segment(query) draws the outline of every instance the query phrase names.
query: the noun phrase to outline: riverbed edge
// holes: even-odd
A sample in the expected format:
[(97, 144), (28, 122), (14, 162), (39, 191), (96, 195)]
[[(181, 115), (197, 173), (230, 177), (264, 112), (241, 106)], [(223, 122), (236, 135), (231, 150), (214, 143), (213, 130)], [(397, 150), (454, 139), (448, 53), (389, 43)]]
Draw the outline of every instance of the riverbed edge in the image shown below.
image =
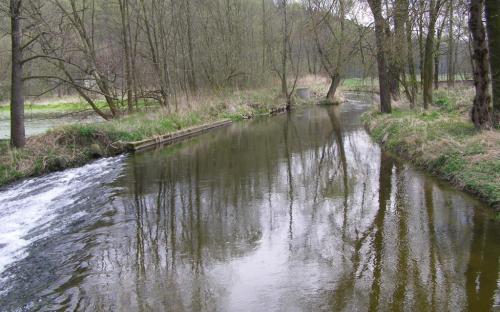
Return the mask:
[[(216, 117), (203, 117), (193, 118), (192, 114), (198, 112), (190, 112), (184, 117), (166, 117), (179, 119), (176, 130), (160, 132), (155, 135), (136, 138), (133, 131), (128, 132), (119, 131), (105, 127), (101, 124), (77, 124), (60, 127), (41, 135), (28, 138), (27, 148), (21, 149), (8, 149), (8, 153), (1, 155), (4, 159), (9, 157), (9, 161), (0, 159), (0, 191), (5, 189), (17, 182), (68, 169), (80, 167), (93, 162), (99, 159), (137, 152), (142, 149), (133, 146), (141, 143), (148, 142), (147, 149), (179, 142), (236, 122), (267, 116), (272, 116), (286, 112), (286, 106), (283, 102), (279, 104), (260, 103), (256, 106), (251, 106), (244, 110), (231, 113), (224, 111), (218, 112)], [(299, 108), (314, 104), (317, 99), (312, 97), (309, 101), (295, 101), (295, 107)], [(19, 159), (26, 160), (27, 164), (19, 164)], [(137, 116), (132, 115), (129, 118), (136, 122)], [(125, 140), (122, 139), (129, 136), (135, 139)], [(148, 122), (160, 122), (157, 120), (145, 121)]]
[[(469, 161), (465, 153), (454, 150), (454, 145), (463, 146), (463, 142), (446, 142), (450, 146), (440, 149), (436, 149), (432, 155), (426, 153), (430, 146), (438, 143), (415, 139), (403, 135), (395, 129), (403, 124), (411, 132), (418, 132), (414, 119), (420, 119), (419, 114), (425, 116), (430, 114), (425, 112), (411, 112), (400, 115), (382, 114), (373, 110), (364, 113), (361, 118), (364, 128), (374, 141), (380, 145), (383, 151), (389, 152), (407, 161), (418, 168), (440, 179), (449, 183), (456, 189), (467, 193), (475, 197), (489, 206), (496, 212), (496, 220), (500, 220), (500, 183), (498, 179), (499, 172), (494, 170), (487, 172), (480, 172), (473, 166), (465, 168), (458, 166), (454, 168), (452, 163), (464, 164)], [(491, 175), (491, 181), (479, 180), (472, 181), (466, 176), (486, 175)], [(430, 128), (434, 122), (425, 125)], [(453, 136), (447, 136), (447, 141)]]

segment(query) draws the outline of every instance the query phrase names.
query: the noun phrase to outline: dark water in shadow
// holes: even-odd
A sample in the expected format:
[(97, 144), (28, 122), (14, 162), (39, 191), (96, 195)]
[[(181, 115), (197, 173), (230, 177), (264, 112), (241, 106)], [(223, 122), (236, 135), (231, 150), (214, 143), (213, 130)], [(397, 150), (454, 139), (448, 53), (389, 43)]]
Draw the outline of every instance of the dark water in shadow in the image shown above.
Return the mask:
[(98, 164), (33, 180), (0, 193), (0, 224), (7, 224), (7, 230), (0, 230), (0, 310), (85, 311), (460, 311), (500, 310), (500, 224), (493, 222), (490, 210), (463, 193), (458, 192), (381, 152), (360, 126), (358, 117), (368, 106), (361, 101), (353, 101), (341, 107), (318, 107), (272, 118), (239, 123), (175, 146), (122, 158), (105, 160)]

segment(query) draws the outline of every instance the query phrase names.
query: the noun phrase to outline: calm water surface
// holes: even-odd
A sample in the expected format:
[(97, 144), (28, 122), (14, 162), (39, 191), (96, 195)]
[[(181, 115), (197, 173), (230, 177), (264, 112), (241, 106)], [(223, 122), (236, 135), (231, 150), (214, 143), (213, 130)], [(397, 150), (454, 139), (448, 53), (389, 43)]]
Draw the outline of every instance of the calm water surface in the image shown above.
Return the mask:
[(354, 100), (340, 107), (318, 107), (272, 118), (239, 123), (201, 136), (181, 144), (139, 154), (102, 160), (90, 165), (23, 182), (0, 192), (0, 311), (400, 311), (500, 311), (500, 224), (494, 222), (490, 210), (471, 198), (382, 153), (362, 128), (358, 117), (369, 105)]

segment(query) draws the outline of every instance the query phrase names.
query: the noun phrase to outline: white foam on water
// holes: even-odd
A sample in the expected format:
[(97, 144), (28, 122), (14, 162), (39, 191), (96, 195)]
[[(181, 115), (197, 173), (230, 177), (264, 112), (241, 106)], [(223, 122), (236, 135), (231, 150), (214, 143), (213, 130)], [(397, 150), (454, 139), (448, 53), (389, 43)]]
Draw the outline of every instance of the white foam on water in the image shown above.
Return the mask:
[[(33, 242), (50, 235), (50, 223), (58, 214), (59, 210), (74, 203), (79, 193), (84, 189), (112, 181), (117, 176), (112, 173), (120, 170), (123, 156), (119, 157), (103, 159), (82, 167), (55, 173), (42, 177), (27, 180), (21, 183), (12, 186), (4, 191), (0, 192), (0, 274), (4, 271), (14, 262), (26, 257), (26, 247)], [(29, 236), (30, 232), (41, 228), (40, 234)], [(76, 217), (81, 217), (83, 213), (76, 213)], [(71, 217), (69, 221), (76, 219)]]

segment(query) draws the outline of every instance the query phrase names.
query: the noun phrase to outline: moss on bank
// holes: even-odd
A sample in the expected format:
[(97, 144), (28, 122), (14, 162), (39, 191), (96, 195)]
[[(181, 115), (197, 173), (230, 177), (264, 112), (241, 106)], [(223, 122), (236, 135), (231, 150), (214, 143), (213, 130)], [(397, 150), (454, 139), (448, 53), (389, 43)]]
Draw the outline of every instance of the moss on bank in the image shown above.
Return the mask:
[[(108, 122), (68, 125), (51, 130), (44, 134), (28, 138), (26, 148), (20, 149), (12, 149), (6, 141), (0, 142), (0, 185), (24, 178), (82, 165), (97, 158), (116, 155), (126, 151), (126, 143), (152, 138), (174, 132), (188, 127), (208, 123), (224, 118), (235, 120), (247, 119), (259, 115), (268, 115), (281, 110), (284, 105), (284, 100), (276, 96), (278, 90), (272, 89), (262, 89), (260, 90), (242, 91), (216, 96), (192, 98), (184, 103), (179, 103), (178, 112), (169, 112), (159, 108), (145, 112), (139, 112)], [(297, 101), (297, 105), (306, 104)]]
[(458, 91), (451, 95), (445, 92), (436, 93), (435, 107), (428, 111), (413, 111), (406, 109), (395, 109), (392, 114), (383, 114), (373, 111), (367, 113), (362, 117), (367, 129), (375, 140), (380, 143), (388, 150), (404, 157), (430, 172), (447, 180), (460, 189), (477, 195), (496, 209), (500, 209), (500, 134), (499, 130), (485, 131), (477, 131), (469, 121), (467, 113), (469, 102), (468, 94)]

